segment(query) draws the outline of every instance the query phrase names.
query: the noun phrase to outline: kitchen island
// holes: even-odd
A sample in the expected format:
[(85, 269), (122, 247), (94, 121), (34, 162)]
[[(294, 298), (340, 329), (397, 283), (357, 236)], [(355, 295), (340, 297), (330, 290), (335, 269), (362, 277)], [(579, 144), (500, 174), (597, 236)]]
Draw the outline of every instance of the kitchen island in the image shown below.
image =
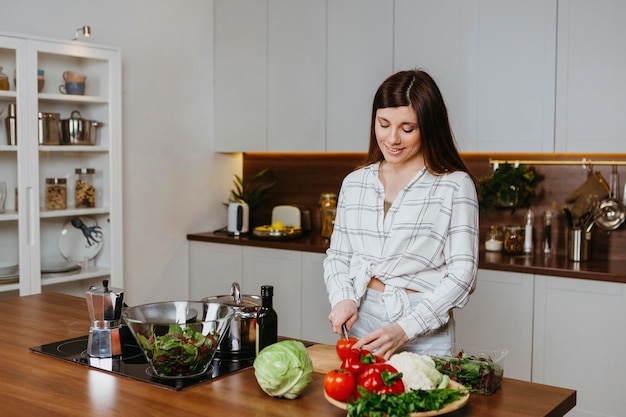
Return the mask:
[[(1, 393), (0, 415), (23, 416), (169, 416), (174, 413), (187, 416), (238, 415), (273, 416), (345, 416), (346, 412), (329, 404), (323, 397), (323, 377), (325, 371), (337, 365), (333, 346), (316, 344), (308, 348), (316, 370), (313, 380), (298, 400), (273, 399), (261, 391), (250, 368), (179, 391), (171, 390), (140, 381), (32, 352), (29, 348), (35, 346), (86, 335), (89, 323), (85, 299), (56, 293), (44, 294), (0, 300), (0, 329), (3, 336), (0, 342)], [(464, 408), (447, 415), (451, 417), (542, 416), (563, 416), (576, 405), (576, 391), (505, 378), (502, 387), (491, 396), (472, 395)]]

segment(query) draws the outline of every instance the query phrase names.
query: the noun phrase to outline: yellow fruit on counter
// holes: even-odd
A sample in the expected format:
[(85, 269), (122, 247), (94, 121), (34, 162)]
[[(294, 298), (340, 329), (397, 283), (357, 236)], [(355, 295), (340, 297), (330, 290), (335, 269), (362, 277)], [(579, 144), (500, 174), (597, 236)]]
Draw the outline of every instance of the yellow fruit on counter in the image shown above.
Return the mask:
[(286, 225), (283, 222), (279, 221), (274, 221), (273, 223), (272, 221), (271, 228), (273, 230), (284, 230), (286, 229)]

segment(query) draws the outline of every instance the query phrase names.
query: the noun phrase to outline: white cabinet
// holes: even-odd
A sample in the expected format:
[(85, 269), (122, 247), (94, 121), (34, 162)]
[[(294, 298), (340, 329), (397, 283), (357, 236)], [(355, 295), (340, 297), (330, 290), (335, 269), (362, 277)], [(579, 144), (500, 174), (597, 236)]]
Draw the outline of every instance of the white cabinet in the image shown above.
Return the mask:
[(439, 85), (447, 105), (452, 126), (461, 152), (553, 152), (554, 81), (556, 46), (556, 0), (540, 0), (505, 2), (494, 0), (459, 0), (443, 2), (431, 1), (397, 0), (395, 11), (394, 71), (420, 67), (430, 73)]
[(267, 1), (257, 0), (215, 0), (215, 41), (214, 45), (215, 65), (215, 150), (225, 152), (249, 151), (250, 152), (267, 151), (267, 96)]
[(274, 285), (274, 306), (279, 318), (279, 335), (317, 342), (335, 343), (338, 337), (333, 333), (328, 320), (330, 308), (323, 278), (323, 262), (324, 254), (214, 243), (189, 241), (190, 263), (190, 297), (195, 298), (202, 298), (207, 296), (228, 294), (232, 282), (239, 282), (243, 293), (248, 294), (260, 294), (261, 285)]
[[(0, 178), (6, 181), (9, 189), (8, 211), (0, 216), (0, 247), (5, 248), (0, 255), (0, 263), (19, 265), (19, 283), (0, 285), (0, 292), (18, 292), (21, 296), (41, 292), (43, 287), (85, 281), (83, 288), (91, 280), (109, 279), (112, 286), (123, 287), (123, 269), (121, 181), (121, 54), (119, 48), (72, 42), (8, 35), (0, 37), (0, 64), (7, 74), (15, 75), (17, 86), (11, 81), (11, 90), (0, 92), (0, 108), (6, 109), (11, 104), (15, 104), (17, 111), (17, 145), (7, 145), (6, 134), (3, 128), (0, 137)], [(38, 113), (58, 113), (61, 120), (69, 118), (74, 110), (78, 110), (82, 118), (99, 122), (95, 145), (39, 145)], [(70, 242), (70, 250), (63, 244), (64, 252), (72, 255), (70, 262), (83, 265), (85, 257), (94, 258), (79, 271), (59, 272), (67, 261), (63, 258), (59, 240), (64, 230), (74, 234), (70, 221), (78, 217), (97, 222), (102, 232), (101, 250), (97, 252), (85, 247), (88, 243), (82, 236)], [(74, 208), (75, 172), (76, 168), (94, 168), (96, 172), (93, 184), (96, 190), (95, 208)], [(67, 209), (46, 210), (45, 178), (64, 178), (67, 182)], [(63, 82), (62, 73), (67, 70), (85, 74), (87, 78), (85, 95), (63, 95), (57, 88)], [(37, 70), (44, 70), (45, 82), (42, 92), (38, 92)], [(20, 201), (15, 212), (15, 194)]]
[(487, 348), (508, 350), (508, 354), (505, 359), (505, 376), (512, 378), (531, 381), (532, 358), (534, 276), (527, 274), (484, 270), (480, 269), (478, 275), (476, 288), (465, 307), (454, 311), (456, 322), (456, 339), (458, 343)]
[(301, 338), (301, 330), (302, 282), (300, 273), (301, 269), (301, 252), (285, 250), (260, 248), (244, 247), (243, 256), (243, 273), (242, 286), (247, 293), (260, 294), (261, 285), (274, 285), (274, 297), (273, 304), (278, 316), (278, 331), (280, 335), (296, 338)]
[(623, 359), (623, 348), (626, 343), (626, 328), (623, 321), (626, 316), (626, 284), (575, 279), (535, 276), (535, 316), (533, 360), (533, 382), (565, 387), (577, 390), (577, 406), (567, 415), (574, 417), (609, 416), (623, 416), (626, 405), (625, 397), (619, 393), (626, 373), (626, 365)]
[(323, 262), (326, 256), (325, 254), (303, 252), (302, 257), (302, 321), (301, 325), (302, 331), (302, 338), (306, 340), (315, 341), (334, 345), (339, 337), (332, 330), (328, 317), (331, 308), (328, 298), (328, 294), (324, 283)]
[(626, 72), (626, 50), (623, 46), (623, 41), (626, 35), (626, 3), (621, 1), (560, 0), (558, 12), (558, 52), (557, 69), (555, 151), (571, 153), (626, 153), (626, 144), (624, 137), (626, 126), (623, 110), (626, 106), (626, 84), (623, 80)]
[[(219, 244), (212, 244), (201, 242), (189, 241), (190, 299), (201, 299), (208, 296), (223, 295), (229, 294), (232, 283), (237, 281), (241, 286), (243, 275), (243, 247), (237, 245)], [(260, 294), (260, 290), (244, 287), (241, 291), (245, 294)]]
[(376, 88), (393, 72), (393, 9), (388, 0), (348, 0), (328, 2), (327, 27), (327, 55), (326, 152), (367, 152), (369, 143), (372, 102)]
[(284, 152), (325, 151), (325, 28), (326, 2), (322, 0), (309, 1), (277, 0), (216, 0), (215, 5), (215, 87), (216, 129), (215, 150), (221, 152), (260, 151)]

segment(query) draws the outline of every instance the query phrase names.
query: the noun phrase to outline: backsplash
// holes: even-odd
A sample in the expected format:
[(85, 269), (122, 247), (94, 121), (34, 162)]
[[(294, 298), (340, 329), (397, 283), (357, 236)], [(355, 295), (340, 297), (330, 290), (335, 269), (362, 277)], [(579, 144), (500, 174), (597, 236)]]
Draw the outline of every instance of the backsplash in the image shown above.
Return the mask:
[[(365, 153), (244, 153), (243, 158), (243, 177), (249, 178), (262, 169), (269, 168), (265, 180), (269, 182), (276, 181), (276, 185), (270, 190), (268, 201), (250, 218), (254, 226), (270, 222), (272, 208), (277, 205), (288, 204), (304, 206), (311, 210), (313, 231), (319, 230), (320, 218), (318, 207), (320, 193), (338, 192), (343, 178), (363, 162)], [(535, 248), (539, 243), (543, 231), (542, 214), (549, 208), (553, 213), (553, 251), (565, 253), (566, 221), (561, 209), (566, 206), (565, 197), (586, 180), (589, 169), (600, 172), (608, 182), (611, 170), (611, 165), (583, 166), (583, 159), (595, 161), (626, 161), (626, 154), (496, 154), (466, 153), (462, 156), (472, 174), (477, 177), (488, 175), (494, 170), (489, 159), (507, 160), (513, 163), (517, 160), (541, 161), (580, 160), (580, 165), (556, 165), (530, 164), (542, 179), (536, 186), (536, 197), (532, 200), (531, 208), (535, 215)], [(596, 228), (592, 232), (591, 259), (626, 259), (623, 248), (626, 244), (625, 225), (610, 233)], [(495, 209), (487, 213), (481, 213), (480, 228), (482, 245), (485, 236), (491, 225), (523, 224), (527, 209), (521, 207), (512, 214), (510, 209)], [(619, 166), (618, 170), (622, 188), (626, 177), (626, 166)]]

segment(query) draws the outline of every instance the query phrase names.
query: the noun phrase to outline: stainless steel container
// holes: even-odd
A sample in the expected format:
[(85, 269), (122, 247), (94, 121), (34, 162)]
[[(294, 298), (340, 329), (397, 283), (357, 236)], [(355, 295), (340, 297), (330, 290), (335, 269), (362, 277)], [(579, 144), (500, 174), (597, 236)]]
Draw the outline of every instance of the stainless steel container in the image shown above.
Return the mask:
[(254, 357), (255, 353), (256, 339), (256, 321), (257, 313), (261, 305), (261, 297), (258, 295), (242, 295), (238, 282), (232, 282), (230, 295), (209, 296), (201, 300), (205, 302), (213, 302), (227, 305), (231, 307), (235, 310), (235, 314), (232, 319), (229, 331), (224, 337), (218, 348), (218, 353), (224, 356), (232, 355), (239, 357)]
[(61, 131), (60, 117), (59, 113), (50, 113), (38, 112), (38, 140), (40, 145), (61, 145), (61, 138), (60, 129)]
[(97, 128), (102, 124), (99, 122), (82, 118), (78, 110), (74, 110), (71, 114), (70, 118), (61, 120), (61, 128), (62, 138), (61, 143), (64, 145), (95, 145), (96, 143)]

